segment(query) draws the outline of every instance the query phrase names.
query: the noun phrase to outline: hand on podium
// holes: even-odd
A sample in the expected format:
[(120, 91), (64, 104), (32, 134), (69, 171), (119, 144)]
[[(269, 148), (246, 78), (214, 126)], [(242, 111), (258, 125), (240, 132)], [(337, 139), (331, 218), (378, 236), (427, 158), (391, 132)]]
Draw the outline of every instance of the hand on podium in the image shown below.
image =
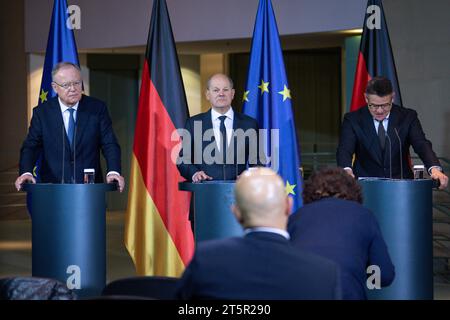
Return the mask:
[(212, 180), (212, 177), (208, 176), (204, 171), (198, 171), (193, 175), (192, 180), (192, 182), (200, 182), (204, 180)]
[(441, 171), (437, 168), (433, 168), (432, 170), (431, 168), (431, 178), (434, 180), (438, 180), (440, 185), (439, 184), (439, 189), (446, 189), (448, 185), (448, 177)]
[(17, 191), (20, 191), (23, 183), (27, 182), (35, 184), (36, 182), (36, 180), (31, 173), (24, 173), (16, 179), (15, 184)]
[(108, 174), (106, 178), (107, 183), (111, 183), (115, 181), (117, 181), (118, 185), (119, 192), (121, 192), (123, 191), (125, 186), (125, 182), (124, 178), (121, 175), (114, 173), (110, 174)]

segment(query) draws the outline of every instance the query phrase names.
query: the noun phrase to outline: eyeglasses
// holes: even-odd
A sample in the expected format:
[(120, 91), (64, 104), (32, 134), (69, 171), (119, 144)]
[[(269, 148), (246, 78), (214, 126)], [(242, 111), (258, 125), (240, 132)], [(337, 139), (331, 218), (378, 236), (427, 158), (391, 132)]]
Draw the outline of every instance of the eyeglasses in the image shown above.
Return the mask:
[(81, 87), (82, 83), (82, 81), (67, 82), (67, 83), (60, 84), (54, 81), (52, 82), (66, 90), (73, 86), (73, 87), (77, 89)]
[(387, 110), (391, 108), (392, 107), (392, 103), (385, 103), (387, 104), (382, 104), (378, 105), (374, 104), (368, 104), (369, 109), (373, 110), (374, 111), (380, 108), (384, 110)]

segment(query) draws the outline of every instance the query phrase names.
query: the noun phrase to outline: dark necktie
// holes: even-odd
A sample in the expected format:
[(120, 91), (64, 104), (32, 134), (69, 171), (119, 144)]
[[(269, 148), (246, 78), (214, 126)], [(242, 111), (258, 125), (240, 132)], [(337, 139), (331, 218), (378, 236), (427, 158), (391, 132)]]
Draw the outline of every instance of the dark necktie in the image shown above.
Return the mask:
[(75, 110), (73, 108), (69, 108), (68, 110), (70, 114), (69, 116), (68, 131), (68, 137), (70, 144), (70, 145), (72, 149), (74, 135), (75, 125), (73, 114)]
[(379, 122), (378, 131), (378, 135), (382, 151), (384, 151), (385, 147), (386, 134), (385, 131), (383, 124), (383, 120), (380, 121), (376, 120)]
[(226, 161), (227, 141), (227, 134), (225, 124), (225, 119), (228, 117), (224, 116), (220, 116), (219, 118), (221, 122), (220, 124), (221, 140), (221, 149), (223, 157), (223, 162), (225, 165)]

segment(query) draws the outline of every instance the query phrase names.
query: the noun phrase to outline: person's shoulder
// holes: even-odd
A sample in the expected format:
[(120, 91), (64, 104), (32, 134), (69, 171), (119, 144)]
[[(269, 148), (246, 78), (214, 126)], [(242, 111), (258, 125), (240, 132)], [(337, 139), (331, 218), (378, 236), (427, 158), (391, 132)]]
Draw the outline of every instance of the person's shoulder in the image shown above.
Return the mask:
[(257, 126), (257, 120), (250, 116), (240, 112), (234, 111), (234, 115), (235, 119), (236, 119), (242, 123), (249, 124), (247, 125), (253, 126)]
[(368, 110), (366, 105), (356, 110), (347, 112), (344, 116), (344, 118), (351, 120), (356, 120), (369, 114)]
[(371, 211), (358, 202), (339, 198), (330, 197), (328, 198), (324, 198), (307, 204), (300, 208), (289, 218), (289, 222), (293, 223), (305, 216), (316, 216), (319, 214), (338, 214), (342, 212), (350, 214), (356, 212), (360, 215), (372, 215)]
[(83, 95), (80, 101), (80, 103), (87, 104), (99, 107), (106, 107), (106, 106), (105, 102), (97, 98), (91, 96), (85, 95)]
[(214, 239), (200, 242), (197, 244), (196, 251), (199, 255), (221, 255), (225, 254), (229, 250), (233, 251), (236, 247), (240, 245), (244, 238), (236, 237), (229, 237), (231, 238), (219, 239)]
[(44, 102), (39, 104), (33, 108), (33, 113), (44, 113), (54, 108), (59, 106), (58, 99), (57, 95), (56, 97), (49, 98), (48, 100)]
[(197, 114), (192, 116), (187, 119), (189, 121), (200, 121), (204, 119), (209, 115), (209, 117), (211, 113), (209, 109), (208, 111)]
[(391, 112), (398, 112), (401, 116), (402, 119), (404, 119), (408, 117), (413, 117), (411, 118), (417, 117), (417, 113), (416, 110), (402, 106), (394, 104), (393, 104)]

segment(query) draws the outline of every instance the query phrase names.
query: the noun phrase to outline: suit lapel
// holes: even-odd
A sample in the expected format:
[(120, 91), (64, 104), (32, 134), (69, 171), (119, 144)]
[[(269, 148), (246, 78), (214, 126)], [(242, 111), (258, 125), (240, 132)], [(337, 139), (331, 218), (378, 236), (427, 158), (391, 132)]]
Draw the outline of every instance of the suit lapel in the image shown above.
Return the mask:
[[(235, 161), (239, 161), (238, 156), (239, 156), (238, 149), (241, 149), (245, 146), (239, 145), (238, 147), (238, 142), (239, 142), (236, 138), (236, 130), (239, 129), (243, 129), (241, 116), (241, 114), (235, 111), (234, 110), (233, 129), (232, 135), (229, 146), (231, 146), (232, 145), (234, 150), (231, 150), (231, 148), (228, 149), (227, 154), (233, 151), (234, 159)], [(234, 142), (234, 143), (231, 142), (235, 141)]]
[[(398, 141), (397, 135), (395, 131), (396, 128), (397, 132), (401, 129), (399, 128), (400, 120), (400, 113), (396, 106), (394, 105), (391, 110), (389, 117), (388, 127), (387, 129), (387, 133), (391, 141), (391, 153), (393, 149), (394, 150), (399, 150)], [(387, 162), (388, 164), (390, 155), (389, 156), (387, 151), (385, 157), (386, 164)]]
[[(216, 142), (214, 134), (213, 133), (212, 137), (210, 141), (203, 141), (203, 137), (205, 136), (205, 132), (208, 130), (212, 130), (213, 128), (211, 114), (211, 108), (210, 110), (204, 113), (202, 119), (202, 136), (203, 146), (202, 150), (203, 150), (212, 142), (216, 143), (216, 151), (217, 149), (217, 142)], [(215, 154), (212, 154), (212, 156), (215, 156)]]
[[(68, 139), (67, 133), (64, 126), (64, 123), (59, 103), (58, 98), (57, 98), (50, 100), (50, 109), (49, 113), (51, 118), (50, 124), (49, 124), (52, 128), (51, 132), (55, 132), (58, 136), (58, 133), (63, 136), (65, 140), (64, 141), (67, 151), (65, 152), (70, 152), (70, 143)], [(62, 148), (62, 141), (61, 143), (61, 150)]]
[(370, 113), (366, 105), (362, 111), (361, 109), (362, 115), (360, 121), (360, 125), (363, 132), (366, 138), (363, 142), (367, 149), (371, 153), (373, 158), (377, 160), (380, 165), (383, 165), (382, 152), (381, 148), (375, 128), (373, 118)]
[(79, 103), (79, 105), (77, 111), (75, 138), (75, 146), (80, 144), (83, 134), (85, 131), (85, 127), (88, 122), (89, 114), (85, 100), (83, 96)]

